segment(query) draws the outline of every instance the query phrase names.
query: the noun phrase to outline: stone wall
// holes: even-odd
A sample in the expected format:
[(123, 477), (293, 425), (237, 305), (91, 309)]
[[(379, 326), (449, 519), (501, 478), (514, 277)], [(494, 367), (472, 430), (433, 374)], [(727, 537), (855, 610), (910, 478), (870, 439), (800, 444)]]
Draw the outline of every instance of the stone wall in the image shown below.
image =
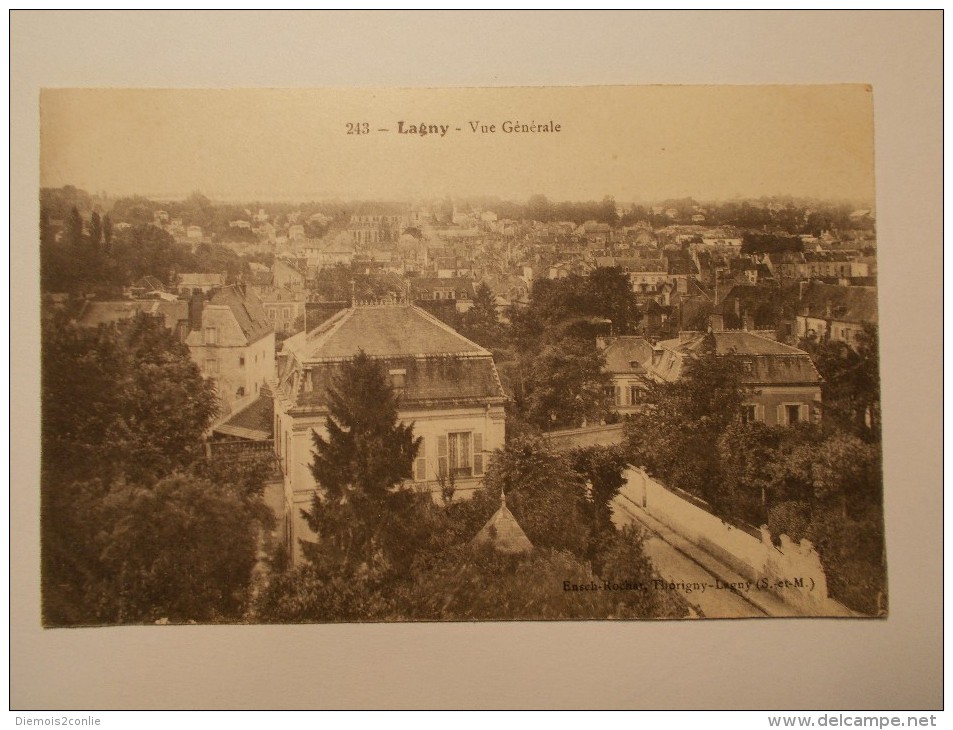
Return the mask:
[(784, 534), (779, 537), (780, 547), (775, 546), (767, 527), (762, 527), (757, 537), (747, 530), (728, 524), (710, 512), (703, 501), (681, 496), (653, 479), (640, 469), (631, 467), (626, 473), (626, 484), (622, 487), (621, 495), (670, 529), (746, 578), (757, 583), (760, 589), (769, 590), (786, 603), (809, 615), (832, 616), (854, 615), (850, 610), (828, 596), (826, 577), (818, 554), (807, 539), (796, 543)]

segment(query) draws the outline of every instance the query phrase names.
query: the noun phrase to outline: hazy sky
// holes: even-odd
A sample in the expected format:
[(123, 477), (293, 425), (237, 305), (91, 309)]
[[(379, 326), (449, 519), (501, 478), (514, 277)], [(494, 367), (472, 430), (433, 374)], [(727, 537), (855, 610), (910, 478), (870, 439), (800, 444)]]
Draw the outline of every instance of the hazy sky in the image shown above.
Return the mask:
[[(612, 194), (620, 202), (690, 196), (703, 200), (781, 195), (874, 200), (872, 93), (865, 86), (665, 86), (546, 88), (334, 90), (175, 90), (47, 89), (41, 93), (41, 185), (75, 185), (90, 191), (181, 197), (196, 189), (217, 200), (350, 198), (401, 199), (436, 196), (493, 195), (518, 201), (539, 192), (555, 200), (589, 200)], [(559, 133), (504, 133), (505, 122), (560, 124)], [(447, 126), (446, 134), (397, 134), (397, 123)], [(472, 133), (470, 122), (497, 125), (494, 133)], [(347, 134), (347, 124), (367, 123), (370, 134)]]

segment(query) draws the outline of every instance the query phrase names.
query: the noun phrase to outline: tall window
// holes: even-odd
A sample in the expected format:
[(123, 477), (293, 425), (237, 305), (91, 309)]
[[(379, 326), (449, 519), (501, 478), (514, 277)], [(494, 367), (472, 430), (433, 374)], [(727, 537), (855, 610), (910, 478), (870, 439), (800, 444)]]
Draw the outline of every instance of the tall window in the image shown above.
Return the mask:
[(464, 477), (477, 476), (482, 474), (484, 470), (483, 437), (482, 433), (460, 432), (453, 432), (446, 435), (438, 437), (438, 475), (443, 476)]
[(807, 422), (810, 417), (809, 406), (806, 404), (797, 404), (790, 403), (778, 405), (778, 425), (792, 425), (801, 422)]
[(449, 453), (449, 463), (451, 476), (470, 476), (472, 472), (471, 449), (471, 434), (468, 432), (448, 433)]
[(422, 438), (415, 463), (415, 481), (421, 482), (426, 480), (426, 439)]
[(800, 418), (800, 405), (785, 405), (786, 413), (786, 420), (788, 424), (795, 424), (799, 422)]
[(205, 345), (214, 345), (218, 344), (217, 328), (211, 327), (207, 327), (205, 330)]
[(628, 389), (629, 391), (629, 402), (631, 405), (635, 405), (639, 403), (639, 387), (634, 385), (630, 385)]

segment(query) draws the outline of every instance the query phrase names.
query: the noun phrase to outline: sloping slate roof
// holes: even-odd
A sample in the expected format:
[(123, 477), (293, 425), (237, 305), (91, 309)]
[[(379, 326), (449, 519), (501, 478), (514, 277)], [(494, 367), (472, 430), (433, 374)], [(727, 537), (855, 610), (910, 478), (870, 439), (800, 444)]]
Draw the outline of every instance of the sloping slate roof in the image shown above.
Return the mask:
[(411, 280), (412, 284), (412, 289), (415, 295), (428, 294), (432, 295), (434, 291), (452, 289), (458, 294), (465, 294), (471, 298), (474, 291), (474, 284), (472, 280), (461, 277), (440, 278), (436, 277), (418, 277)]
[(826, 317), (827, 303), (830, 302), (831, 308), (830, 318), (843, 322), (876, 324), (878, 320), (877, 291), (875, 287), (850, 286), (831, 285), (812, 281), (805, 290), (799, 306), (799, 314), (816, 317)]
[(820, 384), (821, 378), (808, 355), (773, 355), (771, 356), (756, 356), (751, 358), (752, 372), (743, 375), (743, 382), (754, 384), (779, 384), (812, 383)]
[(238, 324), (250, 344), (257, 341), (272, 331), (272, 326), (259, 298), (249, 290), (244, 291), (237, 286), (230, 286), (214, 290), (209, 300), (211, 304), (229, 306)]
[(157, 314), (159, 300), (139, 300), (135, 301), (121, 300), (119, 301), (91, 301), (85, 307), (77, 320), (77, 324), (84, 327), (95, 327), (101, 324), (108, 324), (127, 319), (131, 319), (141, 312), (148, 314)]
[(723, 331), (701, 335), (684, 343), (682, 349), (692, 352), (700, 352), (709, 348), (713, 340), (716, 353), (720, 355), (732, 354), (747, 355), (801, 355), (809, 357), (803, 350), (770, 339), (751, 332), (743, 331)]
[(361, 350), (373, 357), (394, 357), (420, 355), (465, 354), (491, 355), (488, 351), (465, 338), (420, 308), (409, 305), (382, 305), (378, 306), (361, 306), (341, 311), (310, 332), (290, 338), (284, 342), (284, 350), (293, 352), (299, 362), (352, 358)]
[(187, 301), (141, 300), (119, 300), (117, 301), (92, 301), (87, 304), (77, 320), (77, 324), (83, 327), (95, 327), (101, 324), (109, 324), (132, 318), (140, 313), (152, 316), (164, 316), (166, 327), (173, 329), (177, 321), (187, 319), (188, 315)]
[(668, 256), (668, 273), (674, 275), (696, 275), (699, 273), (694, 261), (690, 257), (684, 256)]
[[(453, 356), (422, 358), (405, 357), (384, 359), (382, 363), (385, 370), (401, 369), (405, 371), (403, 388), (398, 390), (401, 402), (404, 407), (436, 401), (451, 401), (455, 402), (506, 397), (491, 357), (487, 355), (478, 357), (457, 357)], [(287, 371), (282, 375), (282, 389), (290, 394), (296, 406), (326, 407), (328, 389), (338, 380), (344, 368), (344, 362), (317, 363), (302, 375), (301, 370)]]
[(134, 287), (146, 289), (152, 291), (166, 291), (166, 287), (156, 276), (147, 275), (142, 277), (134, 283)]
[(750, 367), (750, 372), (746, 372), (742, 377), (743, 382), (753, 384), (820, 383), (821, 378), (809, 355), (804, 351), (747, 331), (731, 331), (710, 333), (698, 336), (674, 348), (686, 354), (710, 351), (713, 345), (715, 354), (733, 356)]
[[(606, 363), (606, 369), (612, 373), (645, 372), (640, 363), (651, 360), (652, 346), (648, 341), (640, 337), (618, 337), (608, 344), (603, 352)], [(633, 362), (637, 363), (635, 367), (631, 366)]]
[(509, 554), (527, 553), (533, 549), (533, 545), (507, 507), (504, 502), (499, 509), (488, 521), (471, 541), (473, 545), (490, 544), (499, 552)]
[(245, 408), (234, 414), (226, 421), (212, 429), (217, 433), (257, 440), (265, 440), (273, 438), (273, 422), (274, 418), (273, 399), (270, 394), (264, 393)]
[(667, 266), (663, 258), (654, 259), (637, 257), (616, 258), (616, 266), (620, 266), (630, 272), (648, 272), (667, 273)]
[(180, 273), (179, 286), (186, 287), (219, 286), (224, 282), (224, 275), (219, 273)]

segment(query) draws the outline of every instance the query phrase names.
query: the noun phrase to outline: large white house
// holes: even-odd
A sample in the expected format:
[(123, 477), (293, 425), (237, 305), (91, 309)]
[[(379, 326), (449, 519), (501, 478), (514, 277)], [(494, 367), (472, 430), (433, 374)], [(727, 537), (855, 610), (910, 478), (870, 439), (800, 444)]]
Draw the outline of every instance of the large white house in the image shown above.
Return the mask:
[(243, 285), (234, 285), (213, 290), (207, 297), (199, 293), (194, 294), (188, 305), (188, 331), (184, 339), (193, 359), (200, 367), (204, 376), (214, 382), (219, 400), (219, 422), (254, 402), (259, 396), (263, 385), (274, 372), (275, 352), (274, 329), (257, 297)]
[(327, 437), (328, 389), (345, 364), (361, 350), (381, 362), (400, 398), (399, 420), (414, 424), (414, 434), (423, 438), (414, 467), (414, 480), (420, 488), (439, 494), (440, 477), (452, 478), (458, 495), (467, 496), (478, 487), (487, 468), (491, 452), (504, 446), (506, 397), (490, 352), (469, 340), (422, 309), (408, 304), (358, 305), (341, 311), (311, 331), (300, 333), (284, 341), (276, 379), (272, 386), (275, 398), (274, 417), (275, 451), (284, 476), (285, 512), (284, 536), (293, 561), (300, 557), (299, 538), (314, 538), (300, 512), (309, 508), (317, 485), (309, 468), (313, 460), (313, 431)]

